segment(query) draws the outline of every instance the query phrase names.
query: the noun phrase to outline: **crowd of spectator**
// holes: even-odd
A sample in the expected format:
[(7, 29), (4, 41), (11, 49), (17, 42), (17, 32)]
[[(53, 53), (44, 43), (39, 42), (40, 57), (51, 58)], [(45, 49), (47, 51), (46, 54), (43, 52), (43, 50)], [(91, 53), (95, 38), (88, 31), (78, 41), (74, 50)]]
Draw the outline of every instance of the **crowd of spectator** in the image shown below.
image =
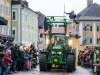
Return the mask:
[(37, 61), (37, 56), (35, 46), (33, 42), (30, 46), (26, 46), (20, 45), (20, 46), (17, 44), (13, 44), (13, 42), (11, 41), (6, 41), (8, 42), (3, 43), (5, 42), (1, 42), (0, 49), (0, 73), (1, 75), (5, 75), (13, 73), (20, 72), (24, 70), (31, 70), (32, 68), (36, 68), (37, 63), (36, 59)]
[(100, 75), (100, 63), (99, 65), (100, 61), (100, 47), (90, 48), (86, 47), (88, 48), (84, 49), (84, 51), (79, 51), (78, 60), (78, 65), (79, 65), (83, 67), (92, 69), (93, 74), (96, 75)]

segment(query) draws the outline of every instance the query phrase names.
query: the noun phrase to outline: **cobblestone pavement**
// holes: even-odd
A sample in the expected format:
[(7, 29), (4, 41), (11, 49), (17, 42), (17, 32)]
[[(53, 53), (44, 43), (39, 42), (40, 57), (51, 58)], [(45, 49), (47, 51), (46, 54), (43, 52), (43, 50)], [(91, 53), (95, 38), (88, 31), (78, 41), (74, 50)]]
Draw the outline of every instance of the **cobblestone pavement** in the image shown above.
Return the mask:
[(90, 71), (90, 69), (83, 68), (79, 66), (78, 66), (76, 71), (72, 73), (68, 73), (64, 70), (60, 70), (56, 69), (55, 71), (55, 69), (51, 71), (44, 72), (40, 72), (39, 69), (39, 65), (37, 68), (30, 71), (28, 71), (21, 72), (15, 73), (10, 75), (93, 75)]

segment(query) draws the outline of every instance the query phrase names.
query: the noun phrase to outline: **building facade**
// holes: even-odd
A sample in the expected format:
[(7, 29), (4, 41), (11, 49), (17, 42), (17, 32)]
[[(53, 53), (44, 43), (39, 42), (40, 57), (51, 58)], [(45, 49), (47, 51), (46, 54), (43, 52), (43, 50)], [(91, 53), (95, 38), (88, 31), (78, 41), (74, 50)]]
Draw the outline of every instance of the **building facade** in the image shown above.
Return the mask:
[(46, 44), (45, 39), (46, 39), (46, 35), (42, 34), (48, 30), (48, 27), (45, 22), (46, 16), (42, 13), (38, 11), (37, 14), (39, 15), (38, 22), (39, 33), (38, 36), (39, 34), (39, 39), (38, 44), (39, 50), (41, 50), (45, 49)]
[(80, 50), (84, 50), (84, 48), (88, 47), (86, 46), (90, 47), (94, 47), (100, 45), (100, 12), (99, 14), (100, 10), (100, 5), (96, 3), (94, 3), (94, 5), (92, 0), (91, 1), (86, 8), (79, 13), (78, 13), (77, 17), (80, 23), (79, 28), (79, 33), (81, 36), (80, 40), (79, 41), (79, 48)]
[(30, 43), (34, 42), (37, 48), (38, 34), (38, 17), (39, 17), (37, 13), (32, 10), (28, 7), (28, 2), (24, 0), (25, 1), (17, 0), (19, 1), (14, 0), (16, 1), (13, 0), (12, 3), (12, 31), (13, 33), (12, 34), (15, 38), (15, 43), (22, 44), (20, 43), (25, 44), (32, 44)]
[(3, 35), (11, 36), (12, 23), (11, 18), (11, 0), (0, 0), (0, 17), (2, 17), (7, 21), (7, 25), (1, 25), (0, 23), (0, 34)]

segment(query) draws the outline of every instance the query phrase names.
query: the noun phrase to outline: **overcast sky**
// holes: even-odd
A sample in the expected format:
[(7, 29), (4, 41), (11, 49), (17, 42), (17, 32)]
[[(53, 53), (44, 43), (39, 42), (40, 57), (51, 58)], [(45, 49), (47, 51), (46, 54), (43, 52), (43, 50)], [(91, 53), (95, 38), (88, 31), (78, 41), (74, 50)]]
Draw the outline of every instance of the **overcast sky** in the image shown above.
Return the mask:
[[(41, 12), (47, 16), (55, 16), (53, 15), (58, 16), (63, 16), (64, 6), (65, 3), (65, 11), (67, 12), (71, 12), (69, 11), (74, 10), (76, 14), (86, 7), (87, 5), (87, 0), (26, 0), (29, 2), (29, 6), (32, 10), (36, 11), (40, 11)], [(96, 3), (100, 4), (100, 0), (93, 0), (94, 3)]]

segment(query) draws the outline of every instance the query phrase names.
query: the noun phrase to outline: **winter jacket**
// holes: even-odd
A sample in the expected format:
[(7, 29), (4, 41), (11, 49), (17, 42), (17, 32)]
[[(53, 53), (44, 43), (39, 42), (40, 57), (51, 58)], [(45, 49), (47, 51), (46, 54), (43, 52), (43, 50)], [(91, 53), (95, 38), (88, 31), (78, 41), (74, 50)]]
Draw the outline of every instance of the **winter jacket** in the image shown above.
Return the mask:
[(9, 65), (10, 60), (10, 56), (6, 54), (4, 57), (3, 63), (7, 65)]
[(30, 53), (25, 53), (27, 54), (25, 55), (29, 60), (33, 57), (32, 56), (28, 54)]
[(72, 19), (76, 18), (76, 15), (72, 13), (67, 13), (65, 14), (69, 14), (69, 18)]
[(90, 55), (90, 60), (93, 60), (94, 56), (94, 52), (91, 52)]
[(11, 58), (13, 61), (14, 57), (14, 50), (15, 49), (11, 48)]
[(20, 60), (24, 62), (27, 62), (25, 61), (29, 58), (25, 56), (25, 50), (23, 49), (21, 50), (20, 51)]
[(14, 59), (17, 59), (18, 57), (18, 51), (16, 47), (12, 48), (15, 50), (13, 50), (14, 54)]
[(10, 47), (10, 43), (8, 42), (7, 41), (4, 45), (4, 49), (5, 47), (6, 49)]

